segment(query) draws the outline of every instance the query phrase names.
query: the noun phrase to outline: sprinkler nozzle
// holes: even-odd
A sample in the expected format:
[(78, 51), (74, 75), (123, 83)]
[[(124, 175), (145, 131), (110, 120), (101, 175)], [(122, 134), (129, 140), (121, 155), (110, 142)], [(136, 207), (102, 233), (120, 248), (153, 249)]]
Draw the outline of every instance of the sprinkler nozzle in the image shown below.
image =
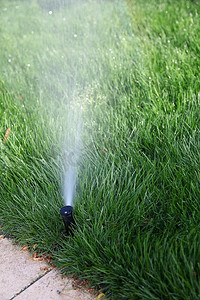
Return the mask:
[(67, 235), (72, 235), (73, 237), (73, 233), (71, 229), (71, 224), (75, 224), (74, 219), (72, 214), (73, 210), (73, 207), (71, 206), (65, 206), (61, 208), (60, 212), (62, 216), (64, 223), (67, 233)]

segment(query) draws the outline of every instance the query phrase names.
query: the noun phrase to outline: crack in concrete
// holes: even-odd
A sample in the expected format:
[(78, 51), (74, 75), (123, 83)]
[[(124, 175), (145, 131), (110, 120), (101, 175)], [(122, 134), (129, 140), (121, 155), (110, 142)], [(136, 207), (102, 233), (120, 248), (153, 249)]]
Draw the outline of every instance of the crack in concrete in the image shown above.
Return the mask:
[(10, 298), (8, 299), (11, 300), (15, 298), (21, 294), (31, 286), (46, 275), (47, 274), (53, 270), (51, 269), (46, 271), (45, 272), (45, 273), (40, 275), (36, 278), (30, 283), (23, 288), (18, 292), (15, 294)]

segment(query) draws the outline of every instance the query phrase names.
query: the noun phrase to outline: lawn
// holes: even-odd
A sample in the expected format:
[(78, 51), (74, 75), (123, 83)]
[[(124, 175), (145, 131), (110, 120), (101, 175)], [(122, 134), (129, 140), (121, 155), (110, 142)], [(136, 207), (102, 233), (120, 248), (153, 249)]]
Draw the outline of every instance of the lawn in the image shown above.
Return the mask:
[[(200, 273), (200, 200), (200, 83), (199, 79), (200, 65), (200, 23), (200, 1), (172, 0), (158, 0), (100, 1), (96, 0), (68, 1), (35, 0), (23, 1), (0, 1), (0, 135), (0, 224), (4, 233), (11, 235), (20, 245), (29, 245), (29, 250), (52, 255), (54, 264), (66, 274), (89, 280), (91, 286), (103, 290), (109, 299), (200, 299), (199, 277)], [(64, 174), (70, 166), (75, 163), (77, 172), (74, 200), (74, 217), (76, 221), (73, 238), (65, 236), (65, 230), (59, 211), (64, 204), (63, 193)], [(77, 131), (81, 137), (76, 148)]]

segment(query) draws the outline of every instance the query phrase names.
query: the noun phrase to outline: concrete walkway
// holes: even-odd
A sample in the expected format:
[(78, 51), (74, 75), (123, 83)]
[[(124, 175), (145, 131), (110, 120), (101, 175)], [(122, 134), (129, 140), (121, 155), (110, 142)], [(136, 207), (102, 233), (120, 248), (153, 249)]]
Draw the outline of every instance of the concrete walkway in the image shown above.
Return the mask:
[(44, 261), (40, 261), (40, 259), (31, 255), (27, 249), (27, 247), (22, 248), (17, 245), (13, 245), (11, 240), (0, 236), (0, 300), (42, 300), (82, 300), (103, 299), (103, 294), (98, 296), (90, 293), (88, 291), (81, 289), (76, 290), (73, 286), (73, 280), (62, 276), (59, 272)]

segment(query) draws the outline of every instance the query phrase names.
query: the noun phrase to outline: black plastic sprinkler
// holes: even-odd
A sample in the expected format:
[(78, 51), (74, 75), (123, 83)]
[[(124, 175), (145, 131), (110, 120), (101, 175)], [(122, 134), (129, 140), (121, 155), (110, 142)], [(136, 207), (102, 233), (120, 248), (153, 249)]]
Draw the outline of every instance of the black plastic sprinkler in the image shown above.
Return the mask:
[(65, 226), (67, 234), (68, 235), (74, 236), (72, 235), (74, 235), (71, 229), (71, 225), (76, 223), (75, 222), (72, 214), (73, 210), (73, 207), (71, 206), (65, 206), (61, 208), (60, 212), (62, 216)]

